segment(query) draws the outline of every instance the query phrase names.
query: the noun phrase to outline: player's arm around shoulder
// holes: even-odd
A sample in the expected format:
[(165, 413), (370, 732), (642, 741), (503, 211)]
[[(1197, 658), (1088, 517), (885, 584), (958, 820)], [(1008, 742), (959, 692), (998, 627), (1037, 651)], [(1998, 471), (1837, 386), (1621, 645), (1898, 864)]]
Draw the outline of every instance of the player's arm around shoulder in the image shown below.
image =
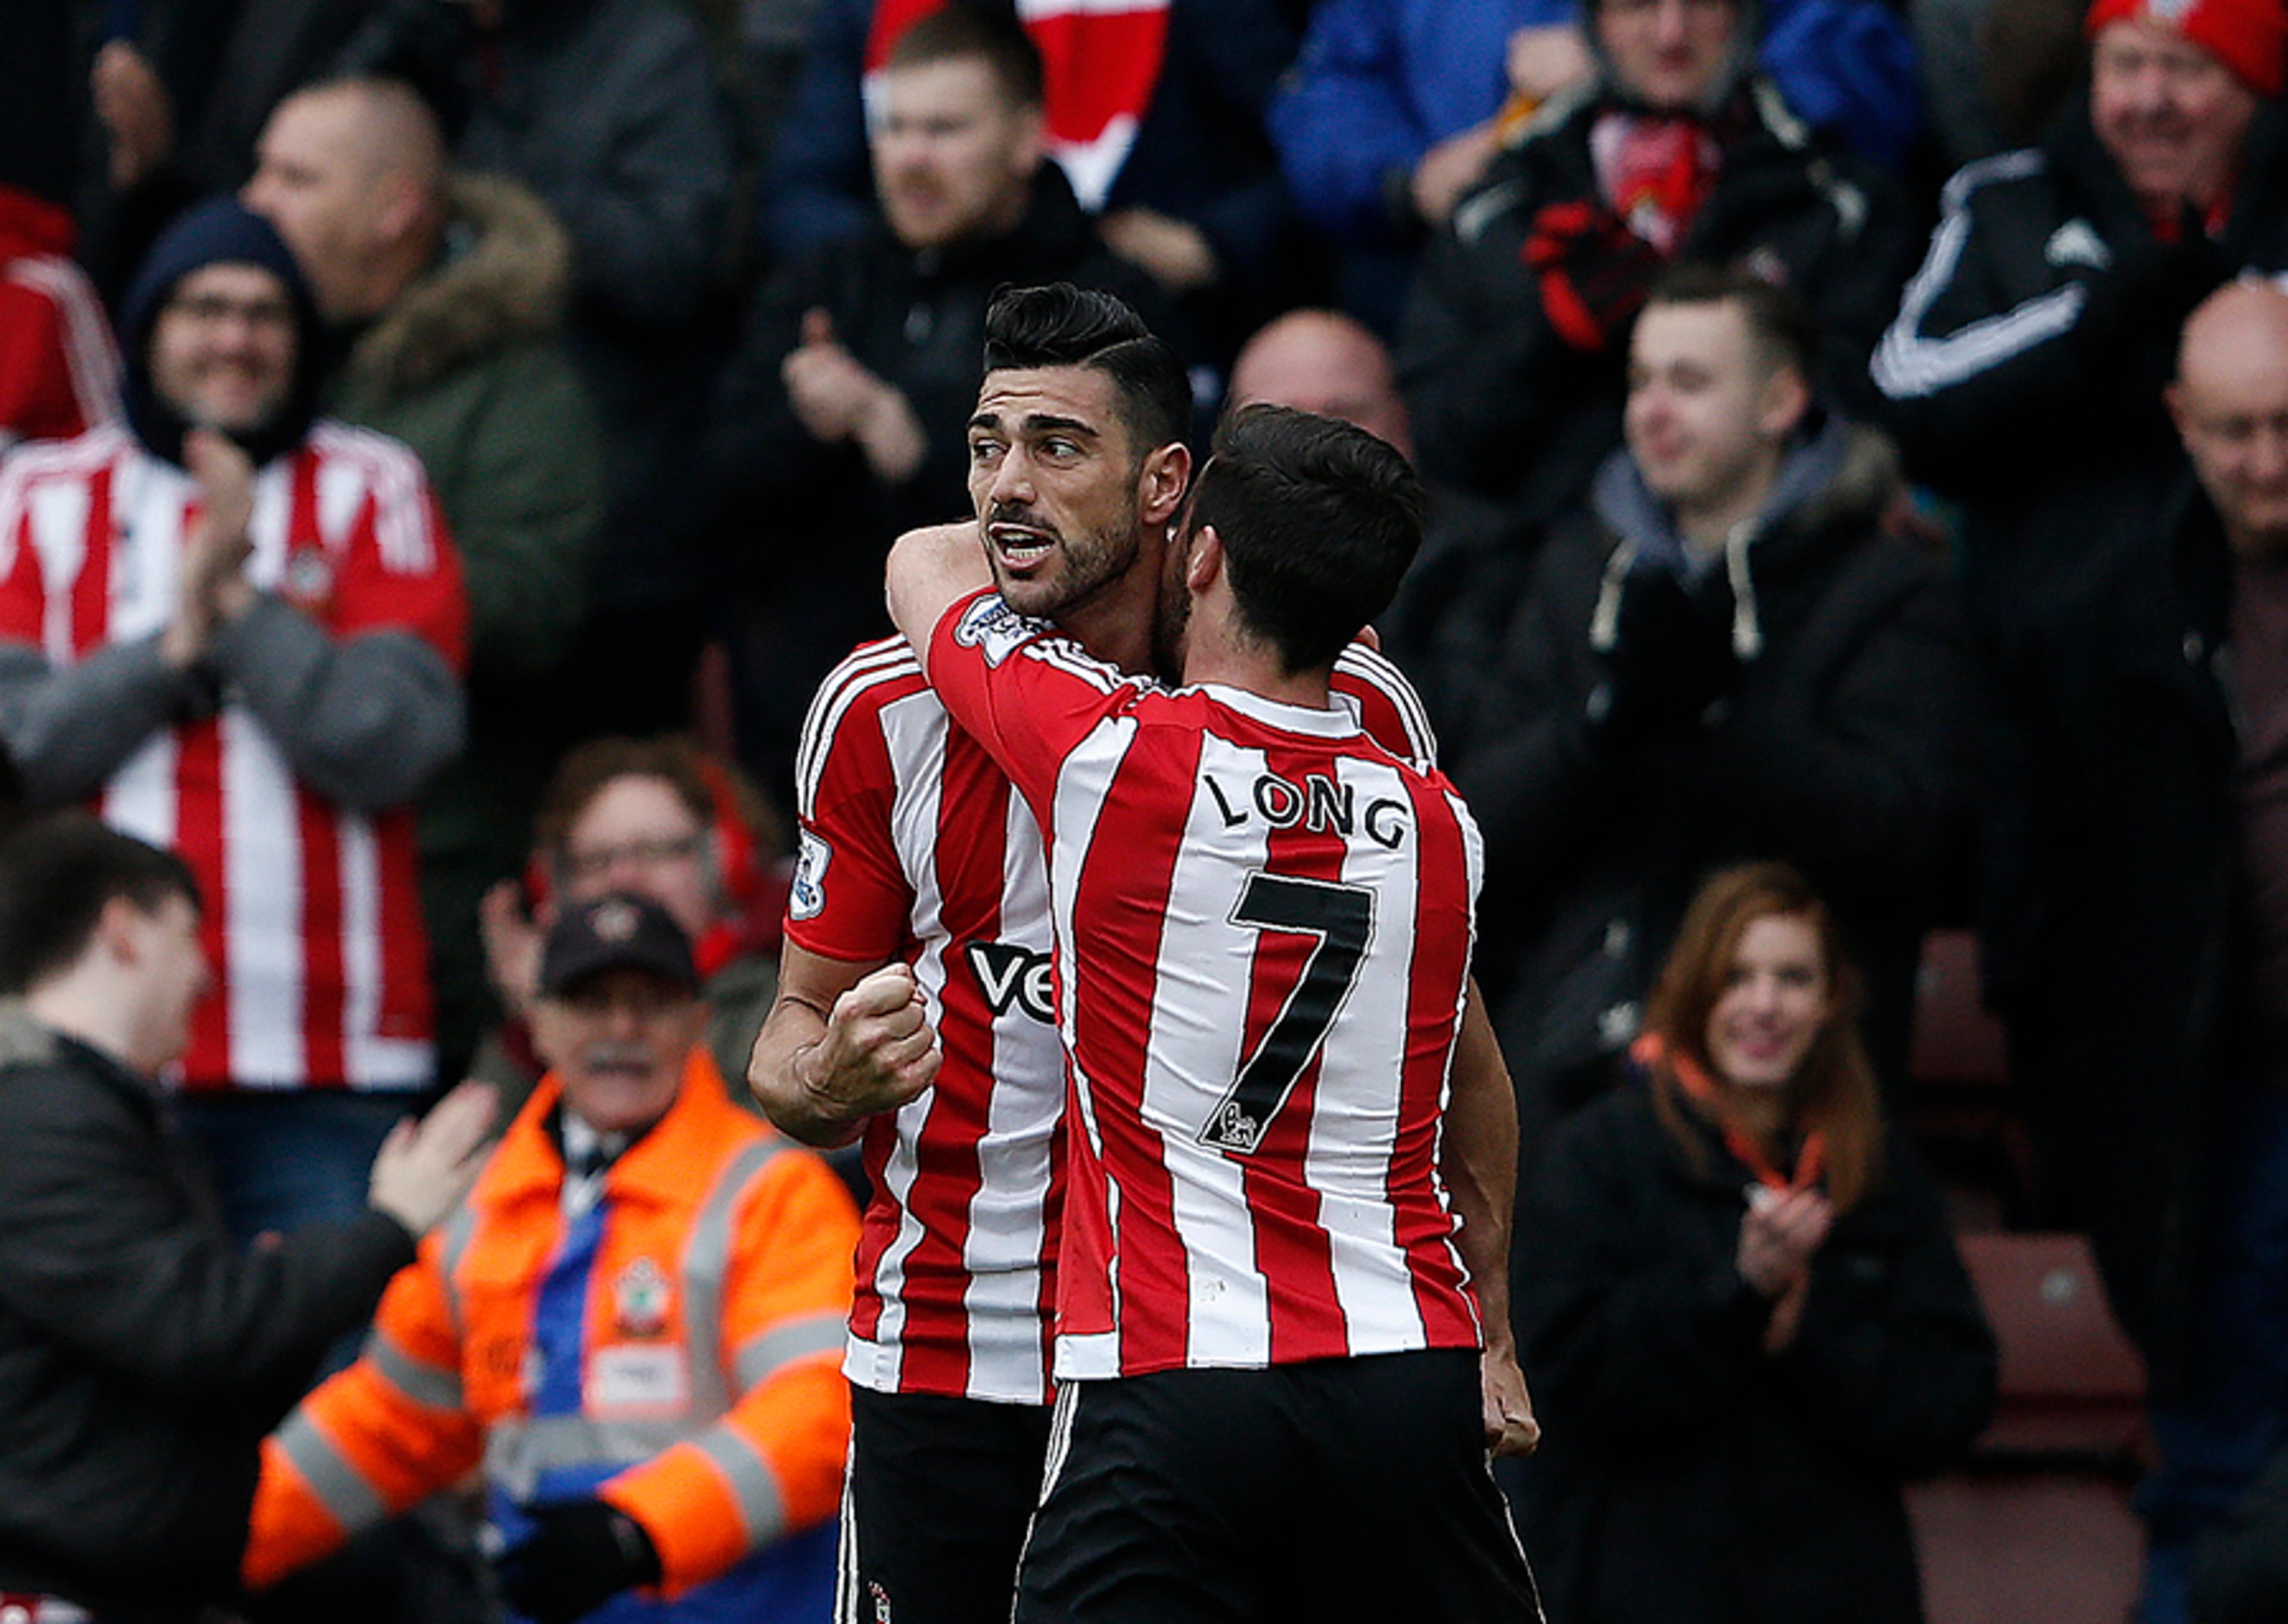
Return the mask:
[(886, 586), (891, 619), (912, 646), (926, 672), (930, 671), (932, 638), (949, 610), (961, 599), (992, 583), (975, 522), (966, 521), (908, 531), (893, 547), (887, 562)]
[(923, 994), (907, 965), (843, 962), (803, 949), (790, 941), (783, 947), (778, 994), (751, 1056), (748, 1083), (767, 1115), (783, 1133), (808, 1145), (830, 1148), (851, 1143), (873, 1114), (898, 1109), (928, 1088), (942, 1058)]

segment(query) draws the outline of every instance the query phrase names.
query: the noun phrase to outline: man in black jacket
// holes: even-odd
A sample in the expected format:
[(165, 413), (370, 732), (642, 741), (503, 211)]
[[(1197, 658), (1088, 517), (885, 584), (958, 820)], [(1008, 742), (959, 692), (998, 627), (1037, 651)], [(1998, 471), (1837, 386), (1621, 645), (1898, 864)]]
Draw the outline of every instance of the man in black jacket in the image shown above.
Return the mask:
[(791, 781), (793, 747), (808, 694), (853, 644), (889, 630), (881, 607), (880, 564), (899, 533), (968, 509), (966, 428), (981, 377), (985, 308), (1000, 285), (1064, 281), (1119, 295), (1150, 320), (1161, 306), (1148, 279), (1105, 250), (1045, 148), (1040, 56), (1014, 20), (989, 10), (951, 5), (912, 25), (891, 50), (871, 147), (880, 218), (864, 234), (821, 247), (765, 289), (721, 393), (705, 462), (743, 580), (743, 745), (761, 781), (776, 788)]
[(153, 1080), (187, 1045), (192, 1010), (209, 986), (196, 883), (180, 859), (73, 813), (27, 828), (0, 852), (0, 989), (24, 1001), (0, 1019), (0, 1207), (9, 1216), (0, 1244), (0, 1590), (55, 1594), (85, 1605), (164, 1620), (233, 1594), (264, 1434), (291, 1408), (328, 1344), (363, 1322), (421, 1233), (450, 1211), (474, 1176), (491, 1103), (483, 1089), (458, 1092), (417, 1129), (402, 1123), (375, 1161), (368, 1211), (237, 1251)]
[(1591, 0), (1583, 12), (1597, 75), (1550, 102), (1493, 163), (1428, 249), (1399, 336), (1398, 360), (1426, 478), (1503, 506), (1521, 525), (1545, 525), (1580, 494), (1618, 439), (1629, 324), (1663, 267), (1682, 258), (1744, 265), (1801, 293), (1831, 342), (1824, 384), (1848, 406), (1867, 393), (1863, 360), (1891, 310), (1914, 249), (1903, 200), (1879, 176), (1823, 145), (1753, 67), (1754, 9), (1744, 0)]
[[(2195, 1118), (2219, 1078), (2220, 970), (2230, 934), (2231, 854), (2220, 841), (2231, 748), (2228, 713), (2206, 670), (2224, 635), (2220, 547), (2174, 552), (2165, 542), (2186, 516), (2189, 461), (2164, 405), (2187, 314), (2236, 275), (2288, 273), (2288, 12), (2273, 0), (2094, 0), (2089, 94), (2039, 147), (1973, 163), (1951, 179), (1928, 256), (1877, 353), (1873, 374), (1915, 471), (1963, 503), (1966, 592), (1991, 693), (1983, 711), (1991, 791), (1982, 798), (1980, 923), (1987, 995), (2010, 1027), (2012, 1070), (2047, 1142), (2048, 1222), (2089, 1227), (2113, 1305), (2165, 1391), (2176, 1382), (2190, 1254)], [(2189, 560), (2202, 590), (2181, 597), (2173, 573)]]
[(1476, 683), (1477, 709), (1449, 734), (1450, 769), (1479, 819), (1487, 845), (1481, 975), (1519, 1094), (1521, 1142), (1537, 1146), (1550, 1124), (1611, 1080), (1613, 1060), (1636, 1034), (1641, 1000), (1701, 878), (1726, 862), (1776, 858), (1799, 867), (1832, 907), (1871, 992), (1866, 1030), (1879, 1070), (1903, 1066), (1914, 968), (1934, 883), (1966, 814), (1967, 657), (1952, 591), (1940, 566), (1880, 528), (1899, 477), (1880, 439), (1820, 408), (1811, 390), (1813, 333), (1799, 300), (1746, 273), (1682, 265), (1656, 288), (1632, 338), (1625, 447), (1603, 465), (1588, 503), (1555, 526), (1539, 554), (1497, 668)]
[(2190, 1544), (2255, 1477), (2288, 1419), (2288, 302), (2269, 281), (2220, 289), (2193, 313), (2166, 401), (2193, 466), (2142, 536), (2055, 583), (2056, 612), (2027, 625), (2017, 693), (2029, 719), (2022, 751), (1989, 796), (2016, 839), (2011, 856), (2037, 913), (2041, 947), (2012, 1006), (2014, 1050), (2061, 1221), (2088, 1228), (2116, 1311), (2148, 1351), (2159, 1467), (2139, 1493), (2149, 1531), (2146, 1619), (2181, 1618), (2184, 1565)]

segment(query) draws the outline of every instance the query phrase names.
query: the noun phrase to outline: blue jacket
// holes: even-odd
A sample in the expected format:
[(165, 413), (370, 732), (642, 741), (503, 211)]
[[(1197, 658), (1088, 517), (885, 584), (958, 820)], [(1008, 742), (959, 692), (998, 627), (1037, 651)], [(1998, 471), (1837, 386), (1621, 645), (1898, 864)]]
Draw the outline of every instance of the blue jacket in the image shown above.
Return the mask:
[[(1392, 235), (1389, 176), (1410, 173), (1432, 146), (1494, 115), (1508, 93), (1504, 64), (1507, 38), (1519, 28), (1559, 23), (1576, 14), (1571, 0), (1324, 0), (1313, 15), (1299, 61), (1270, 105), (1269, 131), (1298, 207), (1315, 226), (1342, 241), (1365, 246)], [(1912, 44), (1895, 12), (1879, 0), (1766, 0), (1760, 63), (1799, 116), (1879, 163), (1896, 170), (1919, 131), (1922, 117)]]

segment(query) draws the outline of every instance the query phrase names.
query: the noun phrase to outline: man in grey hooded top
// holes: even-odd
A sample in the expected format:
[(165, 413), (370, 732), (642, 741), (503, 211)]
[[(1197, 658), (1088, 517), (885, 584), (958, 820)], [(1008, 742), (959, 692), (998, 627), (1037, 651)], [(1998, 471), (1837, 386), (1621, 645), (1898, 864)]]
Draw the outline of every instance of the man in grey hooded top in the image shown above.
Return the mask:
[(1870, 987), (1867, 1029), (1879, 1071), (1903, 1063), (1914, 967), (1934, 886), (1956, 855), (1969, 790), (1966, 656), (1953, 592), (1941, 565), (1882, 527), (1901, 483), (1887, 444), (1818, 405), (1810, 385), (1816, 331), (1794, 297), (1744, 273), (1685, 265), (1656, 284), (1632, 337), (1625, 447), (1602, 465), (1587, 501), (1551, 531), (1475, 713), (1449, 734), (1453, 773), (1479, 818), (1488, 844), (1482, 976), (1519, 1092), (1526, 1140), (1603, 1085), (1636, 1029), (1639, 1006), (1698, 882), (1713, 867), (1754, 858), (1799, 866), (1833, 907)]

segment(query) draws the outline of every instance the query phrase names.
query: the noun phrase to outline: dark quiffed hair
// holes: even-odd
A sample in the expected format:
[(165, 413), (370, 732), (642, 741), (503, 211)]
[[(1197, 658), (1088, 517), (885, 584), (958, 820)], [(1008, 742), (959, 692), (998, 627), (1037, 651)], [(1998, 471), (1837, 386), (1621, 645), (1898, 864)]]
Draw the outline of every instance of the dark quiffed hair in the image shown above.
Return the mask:
[(1189, 379), (1180, 358), (1124, 301), (1110, 294), (1059, 282), (1032, 287), (1003, 286), (993, 297), (985, 321), (984, 371), (1084, 366), (1107, 374), (1116, 388), (1123, 416), (1141, 456), (1163, 446), (1186, 440), (1194, 410)]
[[(1847, 1210), (1879, 1176), (1882, 1136), (1880, 1094), (1858, 1029), (1863, 986), (1829, 908), (1797, 870), (1782, 862), (1737, 864), (1711, 875), (1697, 891), (1648, 1000), (1645, 1029), (1659, 1036), (1665, 1049), (1715, 1080), (1720, 1106), (1724, 1088), (1706, 1044), (1710, 1018), (1725, 990), (1744, 937), (1751, 925), (1766, 916), (1800, 919), (1811, 927), (1819, 943), (1829, 993), (1830, 1016), (1787, 1091), (1791, 1126), (1801, 1130), (1819, 1129), (1827, 1140), (1828, 1190), (1837, 1210)], [(1655, 1107), (1672, 1134), (1696, 1155), (1699, 1139), (1688, 1130), (1681, 1086), (1668, 1066), (1653, 1066)]]
[(883, 65), (891, 70), (925, 66), (949, 60), (976, 59), (985, 61), (1002, 93), (1013, 106), (1037, 107), (1044, 103), (1045, 72), (1039, 51), (1012, 13), (960, 0), (956, 1), (914, 21), (898, 36)]
[(1807, 304), (1794, 289), (1740, 267), (1697, 261), (1680, 261), (1665, 269), (1652, 283), (1644, 308), (1733, 303), (1740, 309), (1752, 342), (1772, 370), (1791, 368), (1808, 384), (1815, 383), (1822, 338), (1819, 323)]
[(114, 830), (86, 812), (73, 812), (52, 815), (28, 825), (0, 844), (0, 994), (20, 994), (72, 966), (87, 949), (105, 905), (123, 897), (140, 911), (155, 914), (172, 897), (200, 906), (198, 883), (187, 864), (177, 854)]
[(1259, 402), (1227, 416), (1216, 432), (1212, 456), (1196, 478), (1185, 533), (1212, 526), (1222, 543), (1240, 615), (1248, 629), (1275, 648), (1287, 674), (1326, 669), (1367, 622), (1386, 608), (1421, 543), (1426, 498), (1419, 479), (1404, 456), (1375, 435), (1339, 420)]

